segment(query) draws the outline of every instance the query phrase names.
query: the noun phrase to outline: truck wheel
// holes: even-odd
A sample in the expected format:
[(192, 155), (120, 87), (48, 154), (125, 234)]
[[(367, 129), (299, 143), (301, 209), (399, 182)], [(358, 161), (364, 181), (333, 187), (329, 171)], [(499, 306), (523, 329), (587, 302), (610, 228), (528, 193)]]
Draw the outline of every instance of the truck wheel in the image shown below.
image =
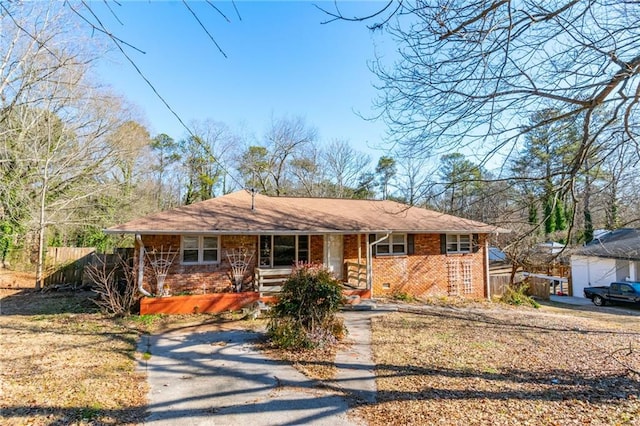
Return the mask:
[(597, 295), (595, 295), (592, 300), (595, 306), (603, 306), (607, 303), (606, 302), (601, 296)]

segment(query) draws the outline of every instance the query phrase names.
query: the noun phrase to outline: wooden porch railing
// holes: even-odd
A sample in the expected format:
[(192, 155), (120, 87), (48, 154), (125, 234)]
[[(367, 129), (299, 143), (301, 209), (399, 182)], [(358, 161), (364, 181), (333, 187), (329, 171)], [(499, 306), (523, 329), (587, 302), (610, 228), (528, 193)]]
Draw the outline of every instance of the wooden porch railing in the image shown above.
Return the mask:
[(275, 268), (271, 269), (261, 268), (255, 268), (255, 281), (258, 286), (258, 290), (262, 296), (265, 293), (277, 293), (281, 291), (283, 283), (290, 277), (292, 270), (291, 268)]
[(346, 262), (347, 270), (347, 284), (348, 284), (357, 288), (367, 288), (367, 271), (366, 264), (363, 264), (355, 262)]

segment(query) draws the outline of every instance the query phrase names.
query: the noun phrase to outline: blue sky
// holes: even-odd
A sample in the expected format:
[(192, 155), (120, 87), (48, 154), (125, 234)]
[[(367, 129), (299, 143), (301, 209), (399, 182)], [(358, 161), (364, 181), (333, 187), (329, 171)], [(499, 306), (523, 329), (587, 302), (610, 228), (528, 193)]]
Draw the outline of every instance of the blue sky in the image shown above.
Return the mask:
[[(364, 121), (357, 113), (373, 117), (372, 102), (377, 93), (373, 85), (377, 80), (368, 68), (368, 62), (374, 59), (374, 52), (393, 51), (392, 43), (379, 33), (373, 34), (361, 23), (335, 22), (324, 25), (320, 23), (328, 18), (310, 2), (253, 2), (237, 1), (236, 5), (241, 19), (236, 14), (231, 2), (214, 3), (232, 22), (227, 22), (207, 2), (194, 2), (189, 4), (228, 57), (222, 55), (182, 2), (123, 2), (119, 5), (109, 2), (122, 24), (114, 20), (101, 1), (90, 4), (116, 36), (146, 52), (142, 54), (132, 49), (127, 50), (141, 70), (184, 121), (211, 119), (224, 122), (233, 128), (260, 137), (268, 126), (272, 117), (301, 116), (318, 129), (321, 142), (326, 143), (335, 138), (346, 139), (357, 149), (366, 151), (368, 146), (378, 146), (384, 136), (384, 123)], [(166, 133), (178, 140), (185, 135), (184, 129), (123, 57), (114, 52), (100, 66), (101, 79), (139, 107), (150, 127), (151, 134)], [(348, 2), (339, 4), (348, 15), (371, 12), (383, 3)], [(332, 8), (333, 2), (319, 2), (323, 7)], [(383, 151), (368, 151), (375, 159)]]

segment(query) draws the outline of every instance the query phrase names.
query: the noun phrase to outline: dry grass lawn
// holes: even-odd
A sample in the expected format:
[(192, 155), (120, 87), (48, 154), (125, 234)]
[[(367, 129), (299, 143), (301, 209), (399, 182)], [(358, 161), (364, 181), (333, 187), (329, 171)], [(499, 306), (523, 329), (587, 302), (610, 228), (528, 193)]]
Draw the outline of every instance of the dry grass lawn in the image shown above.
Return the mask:
[[(546, 306), (539, 310), (506, 308), (492, 304), (419, 306), (419, 313), (394, 313), (372, 318), (372, 346), (377, 375), (378, 399), (376, 404), (357, 406), (354, 413), (371, 425), (640, 425), (640, 310), (633, 316), (618, 315), (607, 309), (582, 308), (578, 310)], [(0, 331), (0, 423), (10, 425), (137, 424), (144, 420), (147, 388), (145, 376), (135, 371), (136, 341), (141, 331), (193, 322), (207, 324), (217, 319), (199, 317), (173, 318), (165, 323), (147, 324), (142, 316), (120, 322), (100, 314), (83, 293), (39, 293), (15, 288), (19, 284), (13, 279), (10, 290), (0, 277)], [(325, 380), (335, 376), (334, 349), (292, 355), (271, 349), (268, 355), (290, 361), (307, 375)], [(254, 324), (263, 328), (264, 321)]]
[(134, 358), (138, 331), (95, 312), (95, 308), (84, 293), (38, 293), (24, 289), (16, 289), (14, 284), (13, 289), (0, 289), (0, 384), (0, 422), (5, 425), (128, 424), (138, 424), (144, 417), (147, 387), (144, 376), (136, 372)]
[(374, 318), (372, 345), (377, 371), (378, 400), (376, 404), (359, 407), (357, 411), (370, 425), (571, 425), (640, 425), (640, 377), (629, 370), (640, 371), (640, 317), (627, 317), (545, 307), (540, 310), (496, 308), (487, 309), (431, 307), (421, 314), (397, 313)]
[[(123, 319), (116, 319), (100, 314), (89, 298), (95, 296), (89, 292), (36, 292), (31, 289), (35, 280), (32, 274), (0, 270), (0, 425), (142, 424), (145, 417), (148, 387), (145, 375), (135, 370), (136, 358), (144, 355), (135, 352), (140, 333), (187, 327), (217, 327), (222, 323), (236, 324), (237, 315), (219, 315), (133, 316)], [(264, 327), (263, 321), (242, 322), (242, 326)]]

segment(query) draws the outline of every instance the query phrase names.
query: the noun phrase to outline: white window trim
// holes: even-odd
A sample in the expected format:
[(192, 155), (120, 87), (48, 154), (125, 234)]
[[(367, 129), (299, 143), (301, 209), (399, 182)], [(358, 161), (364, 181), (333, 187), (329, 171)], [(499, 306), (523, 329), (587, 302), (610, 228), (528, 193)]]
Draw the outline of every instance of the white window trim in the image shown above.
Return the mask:
[[(219, 264), (220, 262), (221, 249), (220, 245), (221, 243), (220, 236), (216, 235), (181, 235), (180, 252), (180, 263), (183, 265), (204, 265)], [(198, 261), (194, 262), (184, 262), (184, 237), (198, 238)], [(211, 238), (217, 238), (217, 246), (216, 251), (217, 256), (215, 261), (204, 261), (204, 237)]]
[[(473, 234), (446, 234), (446, 254), (464, 254), (473, 252)], [(461, 236), (469, 236), (469, 250), (461, 250), (460, 248), (461, 244), (460, 239)], [(456, 237), (456, 245), (457, 249), (454, 251), (449, 249), (449, 244), (454, 244), (448, 239), (451, 237)]]
[[(263, 248), (259, 247), (258, 254), (258, 264), (260, 268), (282, 268), (286, 266), (274, 266), (273, 263), (274, 249), (273, 251), (274, 241), (274, 237), (279, 236), (286, 236), (283, 234), (269, 234), (267, 235), (263, 235), (258, 237), (258, 245), (260, 242), (260, 237), (266, 236), (270, 238), (270, 252), (268, 260), (269, 265), (262, 265), (263, 258), (261, 255), (262, 249)], [(297, 263), (299, 260), (299, 235), (294, 235), (295, 239), (295, 258), (294, 262)], [(311, 249), (311, 235), (304, 234), (307, 238), (307, 245), (306, 249), (308, 258), (307, 261), (310, 261)]]
[[(406, 256), (408, 251), (407, 246), (408, 246), (407, 241), (407, 234), (401, 234), (390, 234), (387, 239), (380, 242), (376, 244), (375, 252), (376, 256)], [(393, 236), (403, 236), (403, 253), (393, 253)], [(388, 247), (389, 253), (379, 253), (377, 249), (381, 246), (385, 246)], [(376, 240), (383, 237), (385, 234), (376, 234)], [(394, 244), (398, 245), (401, 243), (396, 243)]]

